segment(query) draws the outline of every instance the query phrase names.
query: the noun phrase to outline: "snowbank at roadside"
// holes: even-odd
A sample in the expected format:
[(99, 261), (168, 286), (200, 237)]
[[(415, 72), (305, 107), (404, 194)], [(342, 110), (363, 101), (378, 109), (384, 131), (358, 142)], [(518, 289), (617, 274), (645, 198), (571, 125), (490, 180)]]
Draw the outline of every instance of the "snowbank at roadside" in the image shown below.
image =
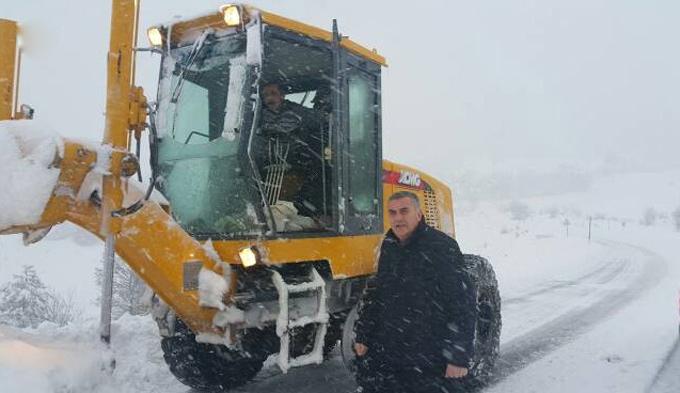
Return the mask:
[[(0, 325), (0, 377), (3, 392), (41, 393), (52, 392), (94, 392), (98, 393), (145, 392), (186, 392), (187, 388), (172, 376), (163, 360), (157, 327), (151, 316), (131, 316), (127, 314), (112, 323), (112, 350), (107, 350), (98, 338), (98, 322), (94, 319), (60, 328), (53, 324), (44, 323), (37, 328), (20, 330)], [(112, 372), (108, 369), (112, 356), (117, 363)]]

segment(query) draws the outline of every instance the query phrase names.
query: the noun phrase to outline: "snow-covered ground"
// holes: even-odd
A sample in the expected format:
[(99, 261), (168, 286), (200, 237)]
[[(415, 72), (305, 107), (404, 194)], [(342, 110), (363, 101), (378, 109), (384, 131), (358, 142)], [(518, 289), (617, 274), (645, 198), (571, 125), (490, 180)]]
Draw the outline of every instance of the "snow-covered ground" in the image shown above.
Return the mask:
[[(680, 392), (678, 350), (671, 354), (678, 337), (678, 291), (680, 287), (680, 232), (675, 231), (669, 214), (680, 205), (680, 171), (597, 175), (587, 189), (548, 196), (486, 201), (459, 201), (457, 219), (458, 239), (464, 251), (488, 257), (496, 269), (503, 301), (502, 353), (495, 384), (485, 390), (491, 392)], [(112, 352), (107, 352), (98, 341), (95, 269), (101, 259), (102, 247), (98, 240), (71, 226), (61, 226), (37, 244), (25, 248), (17, 236), (0, 237), (0, 284), (10, 280), (26, 264), (33, 264), (45, 283), (63, 294), (73, 294), (82, 313), (76, 322), (62, 328), (46, 323), (35, 329), (20, 330), (0, 325), (0, 390), (4, 392), (186, 392), (190, 390), (172, 378), (163, 361), (156, 327), (151, 318), (125, 315), (113, 323)], [(329, 392), (350, 392), (354, 385), (337, 357), (323, 365), (295, 370), (281, 376), (274, 367), (264, 371), (241, 392), (317, 392), (321, 382)], [(650, 207), (658, 213), (653, 225), (643, 225), (640, 221)], [(117, 362), (113, 371), (108, 367), (112, 356)], [(588, 238), (588, 218), (592, 217), (590, 242)]]
[[(149, 317), (136, 317), (124, 315), (113, 323), (111, 351), (99, 341), (97, 320), (90, 319), (61, 328), (45, 323), (36, 329), (26, 329), (21, 331), (0, 325), (0, 378), (3, 392), (37, 393), (42, 392), (99, 392), (103, 393), (140, 392), (185, 392), (189, 390), (174, 379), (168, 370), (163, 360), (155, 322)], [(115, 359), (115, 369), (111, 372), (111, 359)]]
[[(680, 206), (680, 172), (669, 172), (622, 174), (598, 178), (588, 191), (537, 198), (526, 198), (518, 202), (530, 207), (529, 217), (512, 227), (500, 227), (501, 231), (510, 233), (505, 246), (482, 240), (493, 232), (495, 208), (518, 210), (517, 203), (480, 204), (458, 221), (462, 243), (469, 234), (469, 244), (478, 252), (489, 255), (495, 263), (504, 302), (504, 326), (501, 358), (512, 364), (499, 366), (500, 380), (489, 392), (617, 392), (680, 391), (680, 384), (654, 383), (678, 337), (678, 291), (680, 287), (680, 232), (676, 232), (668, 214)], [(650, 208), (665, 213), (652, 225), (643, 225), (639, 222)], [(667, 376), (680, 374), (680, 363), (668, 365)], [(592, 242), (587, 241), (590, 216)], [(536, 261), (529, 266), (520, 260), (526, 258)]]

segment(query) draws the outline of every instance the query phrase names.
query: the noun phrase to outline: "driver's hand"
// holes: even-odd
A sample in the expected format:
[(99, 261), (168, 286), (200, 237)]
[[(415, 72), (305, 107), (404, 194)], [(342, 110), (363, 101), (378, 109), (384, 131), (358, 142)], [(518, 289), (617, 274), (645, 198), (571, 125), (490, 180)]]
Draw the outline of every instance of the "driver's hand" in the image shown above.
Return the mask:
[(465, 377), (468, 373), (468, 369), (464, 367), (459, 367), (448, 363), (445, 374), (445, 378), (453, 378), (455, 379)]

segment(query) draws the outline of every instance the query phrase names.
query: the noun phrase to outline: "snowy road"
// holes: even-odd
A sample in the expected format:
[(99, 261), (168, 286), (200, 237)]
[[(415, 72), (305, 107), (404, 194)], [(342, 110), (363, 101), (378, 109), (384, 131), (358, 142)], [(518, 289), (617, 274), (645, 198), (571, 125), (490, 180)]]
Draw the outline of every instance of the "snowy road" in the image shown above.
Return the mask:
[[(637, 254), (642, 260), (621, 260), (610, 262), (577, 280), (564, 282), (538, 291), (526, 297), (515, 299), (509, 299), (504, 315), (510, 323), (520, 320), (524, 320), (536, 310), (549, 310), (558, 311), (571, 310), (552, 320), (544, 318), (545, 323), (502, 345), (500, 358), (497, 367), (495, 381), (501, 380), (539, 359), (582, 334), (599, 322), (604, 320), (657, 283), (666, 271), (666, 262), (662, 257), (650, 251), (633, 246), (608, 242), (610, 246), (629, 249), (632, 255)], [(586, 302), (587, 306), (580, 306)]]
[[(511, 342), (503, 346), (503, 359), (510, 364), (509, 371), (501, 366), (498, 371), (503, 379), (486, 390), (490, 393), (503, 392), (555, 392), (570, 391), (593, 392), (644, 392), (649, 390), (656, 376), (667, 364), (670, 374), (678, 374), (678, 366), (666, 361), (667, 354), (677, 337), (677, 288), (678, 266), (675, 260), (677, 253), (676, 247), (668, 247), (668, 241), (678, 235), (656, 233), (643, 239), (633, 235), (620, 237), (627, 243), (645, 244), (645, 248), (624, 245), (635, 258), (631, 260), (644, 269), (624, 288), (608, 285), (603, 286), (612, 291), (578, 314), (568, 314), (534, 331), (536, 339), (527, 340), (528, 346), (537, 346), (537, 353), (532, 353), (527, 346), (518, 344), (520, 357), (508, 359), (512, 352)], [(552, 325), (556, 343), (551, 345), (550, 334), (542, 334), (542, 330)], [(675, 384), (674, 392), (680, 386)]]
[(662, 367), (652, 383), (649, 390), (649, 393), (676, 393), (680, 384), (680, 339), (678, 339), (675, 344), (675, 345), (666, 358)]

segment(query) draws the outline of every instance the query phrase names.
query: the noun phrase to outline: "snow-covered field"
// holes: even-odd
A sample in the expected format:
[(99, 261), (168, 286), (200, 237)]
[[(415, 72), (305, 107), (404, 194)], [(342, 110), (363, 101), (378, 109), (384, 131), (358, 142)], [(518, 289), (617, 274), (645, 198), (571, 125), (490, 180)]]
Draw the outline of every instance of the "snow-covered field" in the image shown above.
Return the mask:
[[(547, 196), (487, 201), (459, 200), (457, 219), (457, 237), (464, 251), (486, 256), (495, 266), (503, 300), (502, 353), (495, 384), (485, 390), (491, 392), (679, 392), (680, 361), (664, 363), (680, 356), (671, 354), (678, 337), (678, 291), (680, 287), (680, 232), (675, 231), (670, 213), (680, 205), (680, 171), (663, 172), (598, 175), (586, 190)], [(98, 240), (67, 225), (57, 228), (41, 242), (25, 248), (17, 236), (0, 237), (0, 284), (8, 281), (26, 264), (33, 264), (45, 284), (64, 294), (73, 296), (81, 313), (75, 322), (62, 328), (46, 323), (32, 330), (0, 326), (0, 392), (186, 392), (190, 390), (174, 379), (163, 362), (157, 330), (152, 318), (126, 315), (114, 322), (112, 349), (108, 353), (98, 341), (95, 268), (100, 262), (102, 247)], [(239, 391), (249, 392), (318, 392), (316, 381), (334, 381), (324, 389), (330, 392), (350, 392), (354, 386), (337, 358), (321, 366), (295, 370), (284, 377), (273, 368), (263, 371), (256, 381)], [(649, 207), (656, 212), (652, 225), (640, 223)], [(112, 357), (117, 361), (113, 372), (108, 366)], [(588, 238), (588, 218), (592, 217), (590, 242)]]

